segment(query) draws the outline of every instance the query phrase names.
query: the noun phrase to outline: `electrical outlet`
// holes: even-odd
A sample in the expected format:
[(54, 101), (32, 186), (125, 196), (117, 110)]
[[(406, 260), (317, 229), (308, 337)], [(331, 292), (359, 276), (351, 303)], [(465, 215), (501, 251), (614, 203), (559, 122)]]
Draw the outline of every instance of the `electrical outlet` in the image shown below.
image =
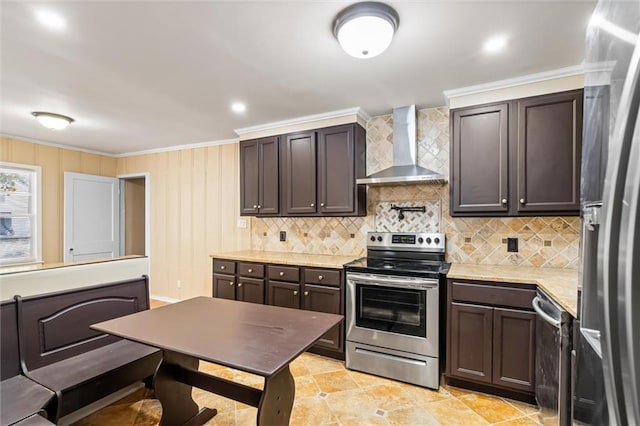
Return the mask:
[(181, 280), (177, 280), (176, 285), (176, 286), (179, 290), (182, 286), (181, 283)]
[(518, 238), (507, 238), (507, 251), (510, 252), (518, 252)]
[(247, 227), (247, 220), (245, 219), (238, 219), (237, 223), (237, 227), (239, 228), (246, 229)]
[(280, 231), (279, 236), (280, 241), (282, 242), (286, 241), (286, 231)]

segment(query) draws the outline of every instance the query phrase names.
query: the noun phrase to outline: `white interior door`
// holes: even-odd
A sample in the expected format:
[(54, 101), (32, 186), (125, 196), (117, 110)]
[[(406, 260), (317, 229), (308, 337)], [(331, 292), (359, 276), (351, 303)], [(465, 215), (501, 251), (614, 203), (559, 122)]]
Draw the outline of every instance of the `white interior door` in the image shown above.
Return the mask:
[(64, 261), (78, 261), (102, 258), (111, 258), (119, 255), (120, 211), (119, 188), (119, 179), (107, 177), (65, 172), (64, 177)]

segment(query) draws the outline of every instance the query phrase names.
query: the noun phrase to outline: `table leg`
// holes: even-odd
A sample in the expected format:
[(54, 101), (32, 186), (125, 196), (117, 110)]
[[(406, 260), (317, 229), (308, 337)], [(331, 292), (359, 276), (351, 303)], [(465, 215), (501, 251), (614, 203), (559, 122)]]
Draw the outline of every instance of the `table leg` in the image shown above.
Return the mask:
[(295, 395), (295, 384), (288, 365), (284, 369), (272, 376), (265, 379), (265, 384), (263, 394), (258, 407), (257, 422), (257, 426), (267, 426), (288, 425)]
[(155, 393), (162, 406), (163, 412), (160, 424), (162, 426), (195, 425), (202, 425), (217, 414), (217, 410), (208, 408), (198, 409), (198, 405), (194, 401), (191, 396), (192, 390), (192, 386), (177, 381), (175, 371), (182, 367), (197, 370), (199, 363), (199, 359), (182, 354), (165, 350), (163, 353), (163, 359), (156, 373), (155, 382)]

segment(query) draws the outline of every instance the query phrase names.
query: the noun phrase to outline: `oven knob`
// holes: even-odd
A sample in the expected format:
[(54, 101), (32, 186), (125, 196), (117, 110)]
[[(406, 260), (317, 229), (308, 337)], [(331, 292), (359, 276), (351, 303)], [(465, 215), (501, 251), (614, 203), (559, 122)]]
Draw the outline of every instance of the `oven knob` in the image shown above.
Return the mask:
[(382, 237), (380, 236), (378, 236), (377, 239), (378, 242), (382, 242)]
[(376, 239), (375, 236), (371, 236), (370, 239), (372, 242), (375, 242)]
[(426, 239), (426, 243), (429, 244), (431, 244), (432, 241), (430, 237), (427, 237)]
[(435, 245), (436, 244), (439, 244), (440, 243), (440, 239), (436, 237), (434, 240)]
[(418, 238), (418, 243), (421, 244), (424, 242), (424, 239), (421, 237)]

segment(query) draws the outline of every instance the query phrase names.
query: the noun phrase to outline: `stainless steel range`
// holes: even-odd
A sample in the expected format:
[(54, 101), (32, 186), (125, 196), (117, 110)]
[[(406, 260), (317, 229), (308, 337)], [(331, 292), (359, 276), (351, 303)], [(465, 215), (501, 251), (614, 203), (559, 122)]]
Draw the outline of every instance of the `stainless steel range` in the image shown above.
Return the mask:
[(368, 233), (367, 257), (346, 264), (346, 367), (435, 389), (439, 386), (441, 352), (445, 344), (440, 331), (446, 276), (449, 265), (444, 261), (445, 237), (443, 233)]

